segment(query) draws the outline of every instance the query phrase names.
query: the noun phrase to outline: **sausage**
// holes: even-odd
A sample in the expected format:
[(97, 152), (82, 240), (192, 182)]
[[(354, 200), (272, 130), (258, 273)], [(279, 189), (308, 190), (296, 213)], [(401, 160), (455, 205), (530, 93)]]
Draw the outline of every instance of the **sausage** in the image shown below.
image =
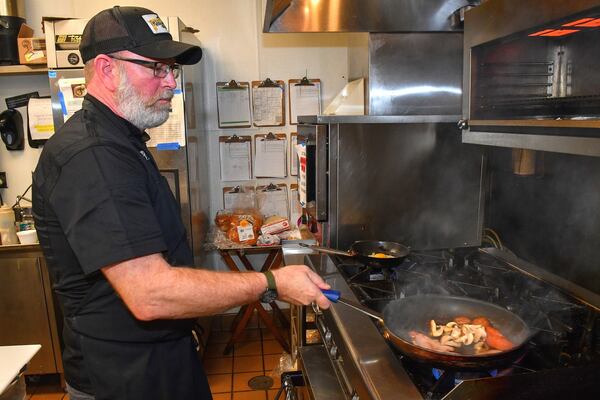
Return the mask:
[(433, 339), (422, 333), (414, 331), (410, 331), (408, 335), (412, 338), (413, 344), (431, 350), (441, 352), (453, 352), (454, 348), (450, 346), (446, 345), (442, 345), (438, 340)]
[(482, 316), (478, 316), (480, 317), (477, 317), (472, 320), (472, 324), (477, 325), (481, 325), (487, 328), (491, 326), (491, 324), (488, 319)]
[(506, 351), (516, 346), (509, 340), (498, 330), (490, 326), (485, 327), (487, 335), (486, 342), (489, 347), (499, 350)]
[(471, 323), (471, 319), (465, 316), (458, 316), (454, 318), (454, 321), (458, 324), (469, 324)]

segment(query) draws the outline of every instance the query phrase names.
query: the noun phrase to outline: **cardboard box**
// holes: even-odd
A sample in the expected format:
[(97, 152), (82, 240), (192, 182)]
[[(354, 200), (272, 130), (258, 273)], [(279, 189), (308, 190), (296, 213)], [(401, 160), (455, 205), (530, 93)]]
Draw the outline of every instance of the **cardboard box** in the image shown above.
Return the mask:
[(33, 29), (26, 24), (22, 24), (17, 37), (17, 42), (19, 53), (19, 58), (20, 64), (47, 64), (47, 55), (45, 38), (33, 38)]

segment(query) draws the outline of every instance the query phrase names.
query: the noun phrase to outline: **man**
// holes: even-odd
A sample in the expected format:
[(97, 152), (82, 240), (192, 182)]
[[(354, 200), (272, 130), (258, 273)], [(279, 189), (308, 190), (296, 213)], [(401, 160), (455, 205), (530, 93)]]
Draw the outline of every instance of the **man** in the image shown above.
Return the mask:
[(165, 180), (161, 176), (144, 142), (148, 137), (144, 130), (162, 124), (167, 119), (180, 65), (198, 63), (202, 54), (199, 47), (173, 41), (159, 17), (150, 10), (137, 7), (113, 7), (94, 16), (85, 27), (80, 46), (88, 90), (81, 110), (71, 117), (46, 144), (34, 175), (34, 212), (39, 238), (65, 318), (63, 333), (65, 375), (71, 400), (90, 399), (211, 399), (210, 391), (199, 361), (194, 353), (191, 329), (193, 318), (218, 312), (259, 299), (275, 281), (279, 299), (297, 304), (316, 303), (326, 309), (330, 304), (319, 290), (330, 287), (306, 266), (291, 266), (273, 271), (271, 277), (261, 273), (224, 273), (188, 268), (193, 260), (177, 205)]

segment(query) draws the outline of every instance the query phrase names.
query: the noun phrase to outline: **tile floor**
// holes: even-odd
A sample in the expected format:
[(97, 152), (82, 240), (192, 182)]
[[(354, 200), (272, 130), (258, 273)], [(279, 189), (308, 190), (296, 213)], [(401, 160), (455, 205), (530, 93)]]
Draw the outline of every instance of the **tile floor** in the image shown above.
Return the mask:
[[(207, 349), (203, 358), (203, 363), (211, 388), (214, 400), (273, 400), (280, 386), (280, 377), (273, 374), (273, 370), (278, 364), (283, 353), (283, 349), (268, 330), (259, 323), (259, 319), (255, 316), (250, 322), (242, 338), (235, 346), (231, 354), (224, 356), (223, 350), (231, 335), (230, 331), (233, 315), (227, 314), (213, 318)], [(58, 376), (38, 376), (36, 380), (28, 379), (26, 400), (69, 400), (69, 396), (61, 390), (58, 380)], [(257, 376), (267, 376), (273, 378), (273, 386), (267, 390), (253, 390), (249, 385), (249, 380)]]
[[(259, 323), (259, 319), (255, 316), (250, 322), (241, 339), (236, 343), (230, 355), (223, 355), (223, 350), (231, 335), (230, 329), (233, 316), (227, 315), (214, 318), (203, 362), (213, 394), (214, 400), (273, 400), (280, 386), (280, 376), (274, 374), (274, 369), (279, 363), (284, 350), (269, 331)], [(273, 385), (267, 390), (254, 390), (248, 385), (251, 379), (258, 376), (267, 376), (273, 379)]]

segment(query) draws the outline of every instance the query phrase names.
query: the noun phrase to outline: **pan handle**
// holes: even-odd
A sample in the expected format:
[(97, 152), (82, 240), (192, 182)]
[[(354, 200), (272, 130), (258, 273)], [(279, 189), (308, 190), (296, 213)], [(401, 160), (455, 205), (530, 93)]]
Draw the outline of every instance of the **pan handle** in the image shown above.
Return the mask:
[(369, 316), (378, 320), (382, 323), (384, 323), (383, 317), (381, 314), (353, 301), (348, 300), (342, 297), (341, 296), (341, 292), (336, 290), (326, 290), (322, 289), (324, 296), (328, 298), (331, 302), (340, 303), (352, 308)]
[(337, 255), (352, 257), (353, 255), (352, 253), (335, 249), (313, 245), (311, 245), (304, 243), (299, 243), (300, 246), (312, 249), (313, 250), (321, 253)]

